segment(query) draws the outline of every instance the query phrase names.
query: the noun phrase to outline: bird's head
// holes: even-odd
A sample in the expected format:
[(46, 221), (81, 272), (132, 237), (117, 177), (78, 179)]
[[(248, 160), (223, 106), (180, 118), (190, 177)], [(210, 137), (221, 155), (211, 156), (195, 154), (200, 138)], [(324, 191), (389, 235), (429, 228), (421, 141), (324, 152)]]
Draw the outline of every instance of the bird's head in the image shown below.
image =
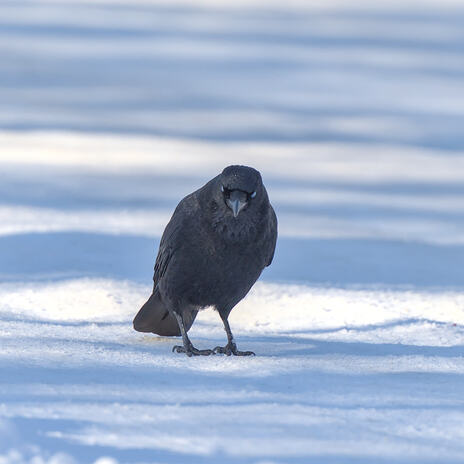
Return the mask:
[(264, 189), (260, 173), (256, 170), (250, 167), (244, 166), (234, 165), (225, 168), (219, 177), (219, 184), (220, 194), (225, 204), (236, 219), (242, 210), (252, 207), (254, 203), (259, 203), (262, 198)]

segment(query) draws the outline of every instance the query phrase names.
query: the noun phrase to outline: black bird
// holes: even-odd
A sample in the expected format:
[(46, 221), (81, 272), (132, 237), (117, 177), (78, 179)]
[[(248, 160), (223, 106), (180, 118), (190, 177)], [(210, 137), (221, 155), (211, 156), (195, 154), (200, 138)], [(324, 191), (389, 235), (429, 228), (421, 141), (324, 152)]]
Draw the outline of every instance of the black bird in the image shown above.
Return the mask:
[[(242, 300), (259, 277), (263, 269), (272, 263), (277, 237), (277, 220), (258, 170), (244, 166), (230, 166), (198, 190), (184, 198), (178, 205), (162, 236), (154, 270), (154, 282), (153, 293), (137, 314), (133, 322), (134, 329), (141, 332), (151, 332), (164, 336), (182, 336), (184, 346), (174, 346), (173, 351), (185, 353), (189, 356), (222, 353), (241, 356), (254, 355), (252, 351), (238, 351), (228, 321), (228, 316), (235, 305)], [(218, 311), (227, 334), (228, 342), (225, 347), (217, 347), (212, 350), (199, 350), (194, 347), (187, 335), (199, 310), (211, 305)]]

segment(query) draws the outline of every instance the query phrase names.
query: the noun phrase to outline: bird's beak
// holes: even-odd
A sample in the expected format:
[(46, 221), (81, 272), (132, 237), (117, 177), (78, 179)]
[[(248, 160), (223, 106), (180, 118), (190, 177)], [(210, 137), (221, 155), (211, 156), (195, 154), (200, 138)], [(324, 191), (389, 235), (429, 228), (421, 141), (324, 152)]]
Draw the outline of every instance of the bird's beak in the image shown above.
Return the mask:
[(247, 202), (247, 193), (237, 190), (233, 190), (230, 194), (226, 201), (227, 205), (232, 211), (235, 218), (237, 217), (239, 213), (246, 204)]

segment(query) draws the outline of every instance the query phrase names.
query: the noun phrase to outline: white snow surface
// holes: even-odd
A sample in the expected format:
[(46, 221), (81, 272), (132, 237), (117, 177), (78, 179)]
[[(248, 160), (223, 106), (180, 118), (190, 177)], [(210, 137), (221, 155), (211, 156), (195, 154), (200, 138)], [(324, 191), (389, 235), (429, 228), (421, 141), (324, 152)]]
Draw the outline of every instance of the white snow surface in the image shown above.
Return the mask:
[[(0, 3), (0, 445), (0, 464), (244, 463), (257, 464), (310, 463), (463, 463), (464, 457), (464, 8), (459, 1), (427, 2), (251, 1), (74, 0), (70, 1), (23, 0)], [(274, 261), (248, 295), (231, 313), (230, 322), (240, 349), (256, 351), (256, 357), (215, 356), (191, 358), (171, 352), (178, 340), (134, 332), (131, 320), (151, 292), (153, 266), (160, 236), (177, 202), (230, 164), (241, 163), (260, 169), (279, 220), (279, 240)], [(226, 342), (219, 316), (210, 307), (200, 313), (189, 334), (195, 346), (209, 349)]]

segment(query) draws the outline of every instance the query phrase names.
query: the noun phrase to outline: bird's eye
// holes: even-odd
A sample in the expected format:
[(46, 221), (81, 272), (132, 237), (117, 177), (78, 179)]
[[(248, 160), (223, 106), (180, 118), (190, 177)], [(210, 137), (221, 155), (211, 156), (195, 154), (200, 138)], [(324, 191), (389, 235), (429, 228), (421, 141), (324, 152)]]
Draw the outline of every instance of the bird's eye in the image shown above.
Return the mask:
[(231, 191), (231, 190), (227, 189), (229, 188), (223, 186), (222, 184), (221, 187), (221, 191), (223, 194), (225, 198), (229, 198)]
[(255, 191), (250, 194), (250, 198), (252, 198), (252, 199), (256, 197), (256, 191)]

